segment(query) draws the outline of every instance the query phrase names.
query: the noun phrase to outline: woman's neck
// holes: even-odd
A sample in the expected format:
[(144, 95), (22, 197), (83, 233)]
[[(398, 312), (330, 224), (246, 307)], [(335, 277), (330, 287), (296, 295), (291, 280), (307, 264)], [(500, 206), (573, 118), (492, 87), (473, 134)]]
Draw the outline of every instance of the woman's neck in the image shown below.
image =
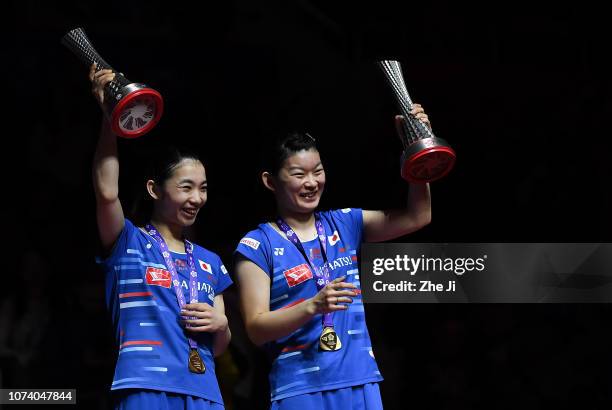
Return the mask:
[(160, 234), (168, 246), (169, 250), (175, 251), (184, 252), (183, 227), (166, 223), (155, 216), (151, 218), (151, 223), (156, 229)]
[(279, 209), (278, 212), (279, 216), (291, 227), (301, 241), (308, 241), (316, 238), (316, 230), (314, 213), (297, 213), (285, 211)]

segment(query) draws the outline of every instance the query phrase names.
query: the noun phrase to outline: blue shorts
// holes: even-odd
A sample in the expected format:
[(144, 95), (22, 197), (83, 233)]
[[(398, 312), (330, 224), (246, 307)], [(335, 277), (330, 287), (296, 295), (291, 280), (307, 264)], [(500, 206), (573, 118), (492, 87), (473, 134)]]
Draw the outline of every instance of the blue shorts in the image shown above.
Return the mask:
[(321, 410), (383, 410), (381, 397), (378, 383), (369, 383), (364, 385), (354, 386), (340, 389), (317, 392), (302, 394), (271, 402), (271, 410), (302, 410), (306, 409)]
[(114, 410), (212, 410), (224, 410), (224, 405), (199, 397), (181, 394), (150, 390), (132, 389), (122, 389), (113, 391), (114, 405)]

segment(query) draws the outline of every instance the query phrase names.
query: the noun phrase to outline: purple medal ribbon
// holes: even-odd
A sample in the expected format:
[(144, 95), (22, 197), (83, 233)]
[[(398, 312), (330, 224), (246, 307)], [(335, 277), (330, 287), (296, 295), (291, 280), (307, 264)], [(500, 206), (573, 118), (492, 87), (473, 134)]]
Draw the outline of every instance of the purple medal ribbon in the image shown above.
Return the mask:
[[(330, 281), (329, 263), (326, 254), (326, 233), (322, 222), (318, 213), (315, 213), (315, 225), (317, 232), (322, 255), (324, 263), (320, 269), (317, 269), (314, 263), (307, 254), (300, 240), (290, 226), (280, 217), (278, 217), (276, 222), (278, 226), (285, 235), (288, 240), (294, 244), (306, 260), (315, 274), (317, 291), (319, 291), (325, 287)], [(333, 327), (332, 313), (327, 313), (323, 315), (323, 327)]]
[[(184, 295), (182, 291), (178, 274), (175, 266), (170, 255), (168, 246), (157, 230), (152, 225), (148, 224), (144, 227), (150, 236), (154, 238), (158, 244), (167, 267), (171, 274), (172, 281), (173, 285), (180, 309), (183, 309), (186, 304)], [(197, 273), (193, 257), (193, 244), (185, 239), (185, 249), (188, 256), (188, 261), (190, 268), (189, 288), (190, 298), (190, 303), (198, 303)], [(195, 349), (199, 348), (197, 342), (190, 337), (187, 336), (190, 348)]]

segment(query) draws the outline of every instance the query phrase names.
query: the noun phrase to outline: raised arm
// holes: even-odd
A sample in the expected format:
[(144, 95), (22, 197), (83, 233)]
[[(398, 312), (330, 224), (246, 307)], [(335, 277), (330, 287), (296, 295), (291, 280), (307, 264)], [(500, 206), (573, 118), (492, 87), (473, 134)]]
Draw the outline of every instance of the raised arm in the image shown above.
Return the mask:
[[(111, 250), (124, 226), (124, 216), (118, 194), (119, 165), (117, 151), (117, 138), (111, 131), (110, 124), (105, 114), (102, 123), (99, 138), (94, 157), (92, 173), (96, 202), (96, 212), (99, 235), (103, 249), (107, 252)], [(105, 95), (103, 91), (105, 85), (115, 77), (111, 70), (101, 70), (96, 73), (94, 64), (89, 71), (89, 78), (92, 83), (92, 93), (102, 108)]]
[(406, 209), (384, 210), (363, 210), (364, 240), (367, 242), (377, 242), (389, 240), (405, 235), (418, 230), (430, 223), (431, 219), (431, 212), (429, 184), (410, 184)]
[(313, 297), (295, 305), (273, 311), (269, 311), (270, 285), (270, 280), (267, 274), (256, 264), (244, 258), (239, 258), (236, 264), (235, 269), (240, 295), (241, 309), (247, 333), (252, 342), (258, 345), (287, 336), (309, 322), (315, 315), (340, 310), (347, 310), (347, 304), (352, 302), (351, 296), (357, 295), (349, 290), (342, 290), (356, 288), (353, 284), (343, 282), (344, 277), (338, 278), (330, 283)]
[[(404, 209), (387, 210), (363, 210), (364, 240), (367, 242), (376, 242), (390, 240), (410, 233), (420, 229), (431, 222), (431, 201), (429, 184), (409, 184), (409, 190), (407, 204)], [(428, 118), (420, 104), (415, 104), (412, 112), (416, 117), (424, 122), (431, 128)], [(396, 116), (396, 128), (398, 133), (403, 132), (401, 126), (402, 116)]]

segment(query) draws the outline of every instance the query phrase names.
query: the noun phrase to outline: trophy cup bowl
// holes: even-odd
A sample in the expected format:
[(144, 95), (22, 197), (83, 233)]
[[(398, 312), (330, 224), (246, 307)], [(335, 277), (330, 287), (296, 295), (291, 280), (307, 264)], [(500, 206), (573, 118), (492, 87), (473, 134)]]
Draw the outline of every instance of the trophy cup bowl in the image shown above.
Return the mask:
[[(115, 78), (104, 87), (104, 107), (109, 116), (112, 131), (117, 135), (124, 138), (136, 138), (145, 134), (155, 127), (163, 113), (163, 99), (160, 93), (144, 84), (131, 82), (121, 73), (115, 72)], [(115, 71), (97, 52), (81, 28), (77, 28), (67, 33), (61, 40), (62, 44), (72, 51), (77, 57), (87, 65), (96, 64), (96, 72), (103, 69), (110, 69)]]
[(449, 146), (447, 142), (440, 138), (433, 137), (420, 140), (413, 143), (404, 150), (401, 157), (401, 176), (409, 182), (416, 183), (423, 183), (432, 182), (441, 178), (448, 174), (453, 167), (456, 159), (456, 155), (453, 149)]

